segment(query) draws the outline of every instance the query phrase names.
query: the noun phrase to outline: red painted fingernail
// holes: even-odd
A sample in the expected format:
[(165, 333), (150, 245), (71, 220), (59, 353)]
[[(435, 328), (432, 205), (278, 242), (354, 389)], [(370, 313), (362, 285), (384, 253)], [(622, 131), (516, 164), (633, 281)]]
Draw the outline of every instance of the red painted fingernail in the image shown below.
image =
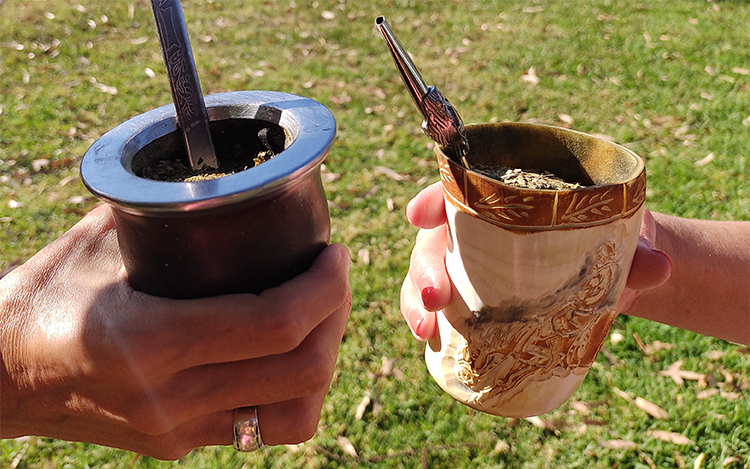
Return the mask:
[(434, 292), (435, 288), (431, 286), (430, 286), (423, 288), (421, 292), (422, 304), (426, 306), (428, 302), (429, 298), (432, 294)]

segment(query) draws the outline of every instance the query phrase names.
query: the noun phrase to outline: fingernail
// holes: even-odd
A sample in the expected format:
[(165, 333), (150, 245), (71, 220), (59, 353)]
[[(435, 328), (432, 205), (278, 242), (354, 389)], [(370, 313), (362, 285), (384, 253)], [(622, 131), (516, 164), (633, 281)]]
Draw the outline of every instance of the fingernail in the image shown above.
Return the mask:
[(414, 331), (418, 338), (423, 339), (424, 339), (424, 333), (423, 328), (424, 330), (424, 325), (426, 321), (424, 317), (422, 317), (417, 324), (417, 325)]
[(673, 267), (673, 263), (671, 257), (665, 252), (661, 250), (656, 249), (652, 249), (652, 252), (656, 253), (664, 257), (668, 261), (670, 268)]
[(421, 294), (422, 302), (424, 306), (428, 306), (427, 305), (429, 301), (429, 297), (431, 296), (435, 289), (433, 286), (429, 286), (422, 289)]
[(350, 264), (350, 259), (349, 252), (347, 248), (341, 244), (336, 243), (331, 245), (332, 248), (338, 250), (339, 260), (341, 263), (348, 265)]

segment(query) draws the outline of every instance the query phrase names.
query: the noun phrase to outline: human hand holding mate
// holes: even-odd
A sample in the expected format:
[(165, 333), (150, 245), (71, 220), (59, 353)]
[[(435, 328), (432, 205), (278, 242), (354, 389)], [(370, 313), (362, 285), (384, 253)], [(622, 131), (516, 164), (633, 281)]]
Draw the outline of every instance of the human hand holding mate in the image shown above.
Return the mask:
[(232, 445), (233, 409), (256, 405), (263, 438), (270, 445), (301, 443), (314, 435), (337, 358), (338, 349), (351, 307), (348, 252), (342, 245), (331, 245), (322, 252), (308, 272), (258, 295), (231, 295), (193, 300), (172, 300), (143, 294), (130, 288), (119, 251), (111, 208), (103, 205), (94, 210), (69, 231), (0, 281), (0, 352), (2, 361), (0, 395), (0, 438), (36, 435), (100, 444), (129, 450), (162, 459), (178, 459), (200, 445)]
[[(618, 312), (645, 318), (701, 333), (750, 345), (750, 274), (750, 222), (720, 222), (679, 218), (651, 212), (646, 209), (640, 231), (640, 237), (625, 290), (618, 305)], [(412, 224), (419, 228), (409, 270), (401, 289), (401, 312), (417, 340), (428, 340), (437, 334), (436, 312), (445, 308), (451, 302), (452, 286), (445, 267), (445, 252), (447, 241), (447, 222), (441, 182), (420, 191), (407, 207), (407, 217)]]

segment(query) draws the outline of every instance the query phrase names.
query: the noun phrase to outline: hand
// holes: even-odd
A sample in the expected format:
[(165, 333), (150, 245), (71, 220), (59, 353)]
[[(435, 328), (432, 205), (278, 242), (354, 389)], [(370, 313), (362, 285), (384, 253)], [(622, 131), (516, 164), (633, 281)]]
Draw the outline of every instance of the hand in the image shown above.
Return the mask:
[[(401, 293), (401, 311), (414, 336), (419, 340), (428, 340), (437, 334), (436, 312), (448, 306), (451, 300), (452, 287), (445, 266), (445, 253), (447, 238), (447, 221), (441, 183), (435, 183), (422, 191), (407, 205), (407, 217), (414, 226), (421, 228), (417, 236), (408, 274), (403, 283)], [(664, 252), (654, 249), (656, 232), (654, 218), (646, 209), (640, 231), (640, 237), (625, 290), (618, 306), (618, 312), (623, 313), (629, 309), (636, 297), (644, 291), (664, 284), (671, 276), (671, 260)]]
[(256, 295), (232, 295), (196, 300), (171, 300), (147, 295), (130, 288), (119, 252), (111, 209), (105, 205), (92, 211), (71, 230), (0, 281), (0, 354), (3, 362), (0, 391), (1, 437), (36, 435), (100, 444), (129, 450), (162, 459), (177, 459), (199, 446), (232, 444), (233, 408), (256, 406), (263, 442), (271, 445), (300, 443), (314, 435), (337, 358), (339, 345), (351, 307), (351, 294), (348, 281), (349, 254), (340, 244), (327, 247), (307, 272), (278, 287)]

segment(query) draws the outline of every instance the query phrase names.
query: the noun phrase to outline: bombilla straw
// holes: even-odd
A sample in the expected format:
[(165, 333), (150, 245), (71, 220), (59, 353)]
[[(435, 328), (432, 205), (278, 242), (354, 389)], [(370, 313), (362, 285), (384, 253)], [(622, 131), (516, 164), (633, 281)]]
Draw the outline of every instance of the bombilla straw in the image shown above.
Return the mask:
[(406, 86), (425, 120), (422, 125), (423, 131), (441, 147), (446, 152), (462, 162), (468, 170), (469, 165), (466, 157), (469, 151), (469, 145), (464, 126), (460, 116), (456, 110), (437, 88), (426, 85), (414, 63), (396, 38), (385, 17), (381, 16), (376, 19), (376, 26), (384, 39), (389, 50)]
[(150, 0), (158, 31), (162, 53), (168, 74), (171, 91), (176, 110), (178, 123), (183, 135), (191, 168), (195, 171), (208, 167), (218, 169), (218, 163), (211, 137), (208, 114), (206, 109), (181, 7), (180, 0)]

